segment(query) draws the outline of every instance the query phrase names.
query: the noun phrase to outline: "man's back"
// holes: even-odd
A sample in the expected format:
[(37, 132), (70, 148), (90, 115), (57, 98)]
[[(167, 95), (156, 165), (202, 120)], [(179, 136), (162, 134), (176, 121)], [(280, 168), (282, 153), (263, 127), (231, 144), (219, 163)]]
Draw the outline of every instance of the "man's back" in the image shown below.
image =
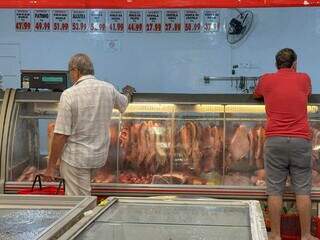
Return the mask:
[(294, 69), (288, 68), (282, 68), (275, 73), (263, 75), (260, 80), (255, 92), (255, 95), (259, 96), (263, 96), (266, 107), (267, 118), (266, 133), (267, 137), (274, 136), (286, 136), (299, 137), (307, 139), (310, 139), (310, 133), (308, 124), (307, 109), (308, 97), (311, 93), (311, 81), (307, 74), (301, 73), (297, 73)]
[[(73, 166), (80, 168), (95, 168), (103, 166), (107, 157), (109, 145), (109, 127), (114, 107), (123, 112), (127, 105), (127, 101), (126, 97), (117, 92), (111, 84), (97, 80), (92, 76), (88, 75), (83, 77), (73, 86), (65, 91), (62, 96), (60, 110), (61, 116), (58, 115), (55, 132), (69, 135), (69, 137), (62, 155), (62, 160)], [(60, 126), (66, 128), (60, 131)]]

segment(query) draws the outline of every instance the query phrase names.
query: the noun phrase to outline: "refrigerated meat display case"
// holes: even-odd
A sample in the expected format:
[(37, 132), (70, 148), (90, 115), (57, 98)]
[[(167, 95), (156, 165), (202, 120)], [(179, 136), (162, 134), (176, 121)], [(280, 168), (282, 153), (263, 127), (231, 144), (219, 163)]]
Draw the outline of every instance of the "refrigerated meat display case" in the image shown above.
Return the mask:
[(25, 240), (34, 239), (43, 240), (56, 239), (84, 217), (89, 212), (96, 207), (96, 197), (86, 196), (59, 196), (13, 195), (0, 195), (0, 239), (5, 240)]
[[(177, 94), (137, 93), (123, 115), (114, 109), (109, 134), (111, 139), (109, 152), (105, 166), (97, 170), (92, 177), (92, 193), (97, 195), (142, 196), (177, 194), (246, 199), (265, 199), (265, 176), (263, 158), (265, 112), (263, 103), (255, 100), (248, 94)], [(53, 92), (27, 92), (11, 90), (4, 128), (1, 159), (2, 178), (5, 193), (15, 193), (20, 189), (30, 185), (35, 175), (46, 168), (60, 94)], [(314, 135), (312, 141), (313, 181), (312, 200), (320, 199), (319, 151), (320, 147), (320, 95), (312, 95), (308, 109), (310, 120), (310, 129)], [(290, 181), (288, 181), (289, 188), (284, 198), (290, 199), (294, 197), (290, 188)]]
[(258, 201), (230, 200), (196, 199), (198, 198), (157, 198), (153, 199), (141, 197), (142, 198), (108, 198), (109, 202), (107, 206), (103, 208), (97, 207), (90, 216), (84, 218), (76, 224), (60, 238), (60, 240), (73, 239), (83, 239), (90, 240), (106, 238), (112, 240), (126, 240), (150, 239), (161, 240), (174, 239), (178, 240), (205, 239), (214, 239), (267, 240), (267, 234), (261, 209)]

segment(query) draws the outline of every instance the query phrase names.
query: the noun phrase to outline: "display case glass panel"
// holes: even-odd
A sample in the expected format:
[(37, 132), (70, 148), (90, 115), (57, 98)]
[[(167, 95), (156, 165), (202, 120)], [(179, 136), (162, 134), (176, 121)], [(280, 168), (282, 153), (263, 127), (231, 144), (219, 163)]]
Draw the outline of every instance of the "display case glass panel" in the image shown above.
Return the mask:
[(261, 185), (265, 185), (264, 159), (263, 155), (263, 151), (265, 139), (265, 131), (264, 127), (265, 119), (265, 110), (263, 105), (226, 105), (226, 117), (225, 132), (226, 136), (225, 147), (225, 173), (223, 181), (223, 185), (240, 186)]
[(320, 120), (320, 105), (313, 104), (313, 105), (308, 107), (309, 117), (310, 128), (312, 139), (312, 156), (311, 154), (312, 162), (312, 183), (313, 187), (319, 188), (320, 186)]
[(33, 181), (35, 175), (42, 172), (46, 168), (47, 164), (52, 137), (53, 137), (54, 123), (56, 116), (58, 104), (57, 102), (31, 102), (17, 101), (14, 105), (9, 137), (8, 151), (7, 170), (6, 179), (10, 181), (16, 181), (20, 182), (27, 181)]
[(172, 128), (173, 122), (174, 104), (162, 104), (152, 103), (140, 104), (136, 104), (130, 104), (127, 110), (121, 117), (121, 136), (119, 152), (119, 183), (143, 184), (160, 183), (157, 177), (159, 175), (170, 173), (173, 147), (173, 135)]
[(172, 166), (172, 178), (171, 183), (178, 184), (204, 185), (206, 184), (217, 185), (221, 184), (221, 182), (223, 171), (223, 151), (224, 133), (223, 129), (224, 119), (224, 105), (203, 105), (199, 104), (191, 105), (185, 104), (187, 105), (177, 105), (175, 110), (174, 133), (174, 152)]

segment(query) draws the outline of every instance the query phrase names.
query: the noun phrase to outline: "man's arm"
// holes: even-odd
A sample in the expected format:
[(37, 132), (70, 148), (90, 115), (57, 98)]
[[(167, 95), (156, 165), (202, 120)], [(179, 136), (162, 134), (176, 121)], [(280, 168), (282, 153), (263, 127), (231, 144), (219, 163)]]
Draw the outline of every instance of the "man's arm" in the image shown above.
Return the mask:
[(113, 90), (114, 98), (114, 107), (122, 113), (126, 110), (127, 107), (129, 102), (131, 102), (133, 93), (135, 92), (135, 90), (134, 88), (130, 86), (125, 86), (127, 87), (123, 88), (123, 95), (114, 88)]
[(56, 133), (54, 133), (51, 146), (51, 152), (49, 157), (48, 164), (46, 171), (44, 174), (45, 176), (45, 180), (50, 181), (52, 181), (54, 178), (55, 174), (56, 164), (58, 160), (61, 156), (65, 145), (69, 136), (67, 135), (60, 134)]

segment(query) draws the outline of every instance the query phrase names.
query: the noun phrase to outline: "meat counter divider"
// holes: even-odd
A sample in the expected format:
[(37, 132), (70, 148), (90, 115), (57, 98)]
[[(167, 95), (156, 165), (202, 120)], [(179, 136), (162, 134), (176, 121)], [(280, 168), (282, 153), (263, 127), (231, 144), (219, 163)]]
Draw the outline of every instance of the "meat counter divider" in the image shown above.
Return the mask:
[[(247, 186), (203, 185), (153, 184), (148, 184), (92, 183), (92, 193), (95, 195), (103, 195), (108, 196), (112, 195), (123, 196), (142, 196), (165, 195), (171, 194), (180, 195), (192, 195), (236, 199), (266, 199), (265, 188), (256, 186)], [(222, 105), (224, 109), (223, 114), (223, 164), (225, 164), (226, 152), (226, 123), (234, 118), (227, 119), (225, 109), (228, 104), (239, 105), (257, 105), (262, 103), (255, 100), (248, 94), (244, 95), (234, 94), (182, 94), (138, 93), (134, 95), (133, 103), (186, 104), (190, 105), (195, 104), (213, 104)], [(9, 181), (7, 176), (9, 169), (8, 156), (13, 153), (8, 149), (9, 143), (13, 137), (11, 135), (14, 122), (14, 105), (24, 103), (39, 103), (44, 105), (57, 104), (60, 97), (60, 93), (48, 92), (23, 92), (10, 90), (10, 99), (14, 98), (14, 103), (8, 104), (5, 116), (2, 147), (1, 162), (1, 178), (4, 183), (4, 189), (5, 193), (15, 193), (22, 188), (32, 185), (30, 182), (25, 182)], [(120, 168), (120, 161), (119, 157), (120, 147), (119, 137), (116, 140), (116, 149), (117, 153), (116, 162), (116, 181), (119, 182)], [(169, 121), (171, 128), (171, 141), (173, 140), (176, 121), (176, 112), (172, 111)], [(320, 200), (320, 188), (312, 188), (312, 200)], [(54, 119), (55, 115), (51, 112), (38, 115), (33, 118), (50, 119)], [(320, 105), (320, 95), (311, 95), (310, 104)], [(118, 132), (123, 124), (123, 115), (117, 117)], [(173, 155), (170, 151), (170, 169), (171, 175), (173, 170)], [(292, 192), (285, 193), (285, 199), (293, 199), (294, 196)], [(262, 118), (246, 118), (251, 121), (260, 120)], [(223, 176), (225, 173), (225, 165), (222, 166)], [(163, 117), (164, 122), (169, 118)], [(311, 119), (312, 123), (317, 119)]]

